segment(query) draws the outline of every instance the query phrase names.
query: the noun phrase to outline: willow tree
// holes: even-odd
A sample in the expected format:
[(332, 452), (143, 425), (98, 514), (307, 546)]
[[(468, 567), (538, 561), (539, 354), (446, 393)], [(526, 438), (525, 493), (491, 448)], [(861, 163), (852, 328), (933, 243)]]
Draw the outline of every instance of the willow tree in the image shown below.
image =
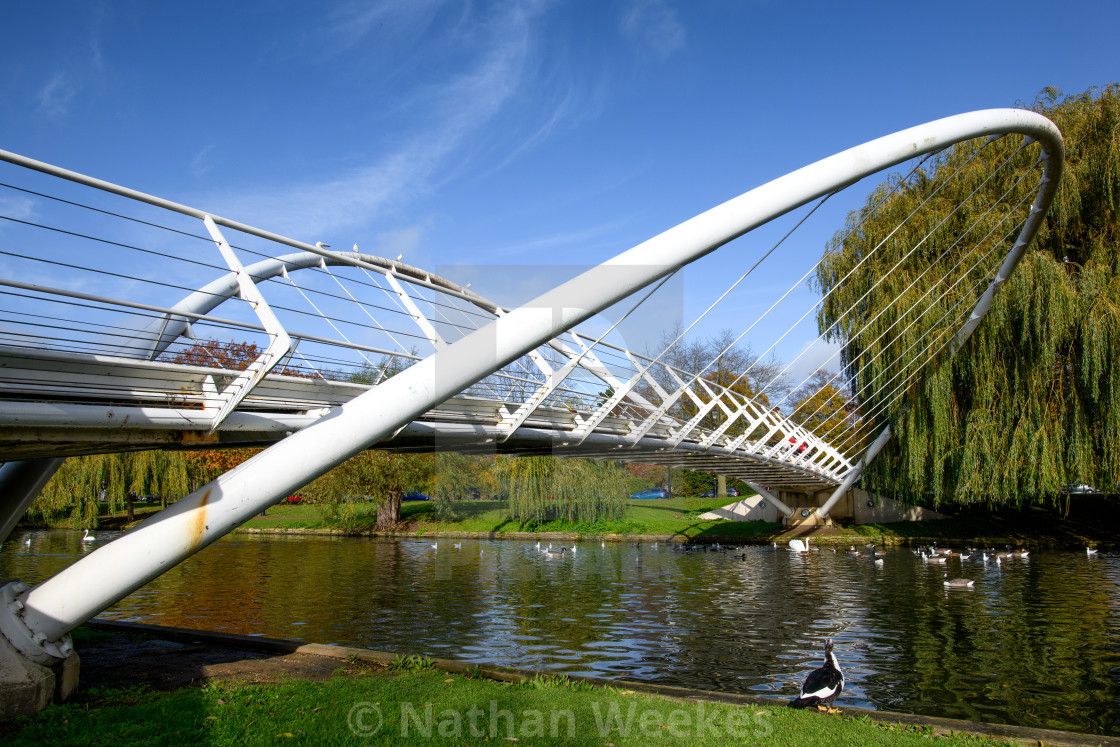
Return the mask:
[(31, 515), (51, 524), (64, 520), (75, 528), (96, 527), (101, 504), (111, 513), (128, 504), (130, 495), (160, 495), (165, 500), (170, 496), (178, 497), (190, 493), (191, 483), (187, 462), (181, 452), (152, 450), (146, 451), (71, 457), (65, 461), (33, 503), (29, 511)]
[(525, 524), (540, 524), (552, 519), (591, 522), (601, 519), (620, 519), (625, 511), (627, 472), (616, 463), (577, 459), (561, 459), (549, 456), (525, 456), (500, 460), (497, 467), (498, 485), (508, 494), (510, 516)]
[(393, 530), (399, 522), (402, 498), (405, 491), (426, 487), (430, 483), (435, 462), (434, 454), (397, 454), (376, 450), (365, 450), (326, 473), (302, 489), (302, 493), (314, 499), (325, 518), (344, 527), (350, 526), (355, 519), (354, 502), (359, 501), (371, 501), (377, 505), (377, 528), (380, 532)]
[[(1120, 480), (1120, 232), (1120, 85), (1067, 98), (1048, 89), (1032, 107), (1051, 118), (1064, 134), (1067, 167), (1044, 227), (974, 334), (955, 356), (940, 354), (887, 413), (894, 437), (865, 473), (864, 485), (906, 500), (997, 505), (1059, 502), (1069, 484), (1087, 482), (1111, 491)], [(1018, 227), (999, 224), (1014, 194), (1013, 183), (1036, 165), (1030, 148), (1015, 154), (1024, 139), (1009, 136), (995, 141), (951, 148), (908, 177), (895, 177), (879, 187), (830, 244), (816, 277), (819, 288), (829, 294), (818, 316), (819, 327), (844, 345), (844, 360), (863, 408), (875, 403), (869, 382), (909, 363), (907, 350), (917, 337), (935, 339), (960, 325), (960, 315), (950, 313), (955, 294), (931, 294), (918, 306), (942, 305), (920, 319), (915, 312), (879, 314), (895, 296), (903, 296), (902, 310), (934, 283), (948, 287), (953, 266), (977, 244), (972, 238), (954, 244), (974, 221), (981, 235), (1001, 236), (999, 256), (1005, 253)], [(991, 264), (967, 270), (962, 287), (983, 288), (991, 276)], [(928, 209), (917, 224), (904, 219), (924, 200)], [(916, 239), (944, 222), (914, 254), (907, 256)], [(1037, 185), (1037, 171), (1023, 185)], [(978, 197), (957, 205), (975, 189)], [(855, 335), (867, 323), (871, 333)]]

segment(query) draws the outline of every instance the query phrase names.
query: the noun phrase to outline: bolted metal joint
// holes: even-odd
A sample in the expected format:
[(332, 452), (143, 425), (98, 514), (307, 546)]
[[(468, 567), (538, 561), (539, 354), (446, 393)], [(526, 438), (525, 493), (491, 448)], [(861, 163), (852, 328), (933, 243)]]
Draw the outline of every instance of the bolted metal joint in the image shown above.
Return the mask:
[(67, 658), (73, 651), (72, 643), (68, 634), (54, 641), (49, 640), (44, 633), (33, 631), (26, 625), (23, 618), (24, 604), (23, 600), (31, 588), (19, 581), (13, 581), (0, 588), (0, 632), (12, 646), (31, 661), (48, 666), (59, 660)]

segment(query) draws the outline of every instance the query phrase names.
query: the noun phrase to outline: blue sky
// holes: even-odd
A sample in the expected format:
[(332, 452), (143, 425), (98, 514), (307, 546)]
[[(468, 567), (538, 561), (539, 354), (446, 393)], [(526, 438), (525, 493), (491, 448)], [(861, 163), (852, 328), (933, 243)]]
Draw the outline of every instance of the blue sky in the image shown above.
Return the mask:
[[(725, 200), (810, 162), (872, 138), (949, 114), (1031, 101), (1047, 85), (1072, 93), (1120, 79), (1120, 4), (1112, 0), (1065, 2), (824, 3), (641, 0), (550, 2), (460, 2), (456, 1), (161, 3), (128, 1), (11, 4), (0, 27), (0, 147), (305, 240), (394, 257), (437, 271), (511, 305)], [(688, 273), (666, 293), (688, 322), (716, 286), (740, 272), (742, 257), (724, 249), (710, 265)], [(701, 328), (742, 328), (736, 311)], [(755, 295), (768, 299), (769, 285), (760, 281)], [(816, 240), (797, 251), (820, 253)]]

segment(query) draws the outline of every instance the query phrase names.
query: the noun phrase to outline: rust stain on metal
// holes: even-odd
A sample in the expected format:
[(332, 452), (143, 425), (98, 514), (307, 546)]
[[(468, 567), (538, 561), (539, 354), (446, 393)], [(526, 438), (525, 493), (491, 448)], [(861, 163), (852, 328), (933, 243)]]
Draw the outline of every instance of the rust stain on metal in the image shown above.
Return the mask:
[(206, 520), (208, 512), (208, 503), (211, 495), (211, 491), (207, 490), (202, 497), (198, 508), (194, 511), (191, 519), (188, 525), (189, 538), (189, 547), (192, 552), (201, 544), (206, 526)]

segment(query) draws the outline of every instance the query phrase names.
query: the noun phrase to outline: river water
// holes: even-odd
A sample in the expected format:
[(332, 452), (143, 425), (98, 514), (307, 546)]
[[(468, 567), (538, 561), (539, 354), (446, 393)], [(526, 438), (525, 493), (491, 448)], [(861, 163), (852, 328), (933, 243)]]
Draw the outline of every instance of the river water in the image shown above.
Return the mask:
[[(819, 665), (824, 640), (831, 636), (847, 684), (838, 704), (965, 719), (1120, 735), (1120, 557), (1041, 551), (1000, 565), (976, 557), (939, 566), (925, 564), (908, 549), (890, 550), (881, 565), (828, 549), (803, 556), (783, 548), (751, 546), (734, 551), (679, 552), (664, 544), (581, 542), (562, 559), (549, 559), (528, 542), (508, 540), (403, 540), (237, 535), (217, 542), (103, 613), (106, 618), (329, 643), (577, 674), (626, 678), (705, 689), (793, 698), (806, 673)], [(101, 533), (95, 543), (81, 543), (78, 531), (17, 533), (0, 552), (0, 577), (39, 582), (112, 537)], [(945, 588), (945, 574), (976, 579), (973, 588)]]

